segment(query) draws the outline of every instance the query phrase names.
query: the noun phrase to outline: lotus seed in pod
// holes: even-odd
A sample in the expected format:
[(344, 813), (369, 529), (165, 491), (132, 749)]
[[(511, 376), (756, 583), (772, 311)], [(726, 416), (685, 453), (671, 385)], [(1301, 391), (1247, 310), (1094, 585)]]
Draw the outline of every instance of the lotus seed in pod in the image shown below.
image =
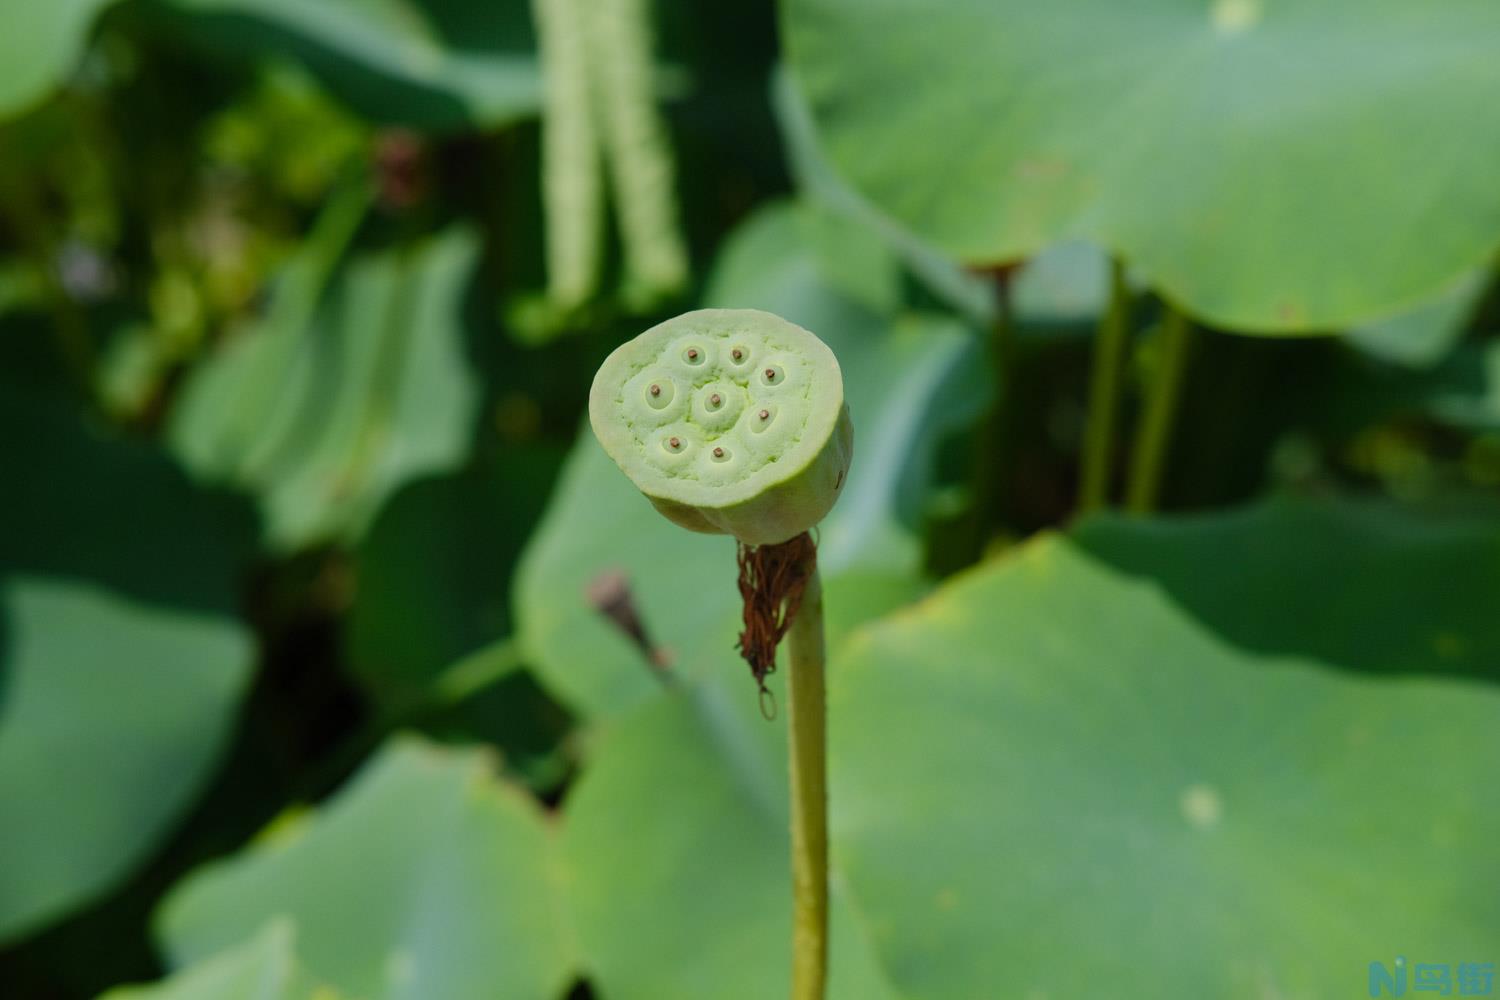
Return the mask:
[(678, 524), (696, 531), (729, 534), (749, 545), (780, 544), (815, 526), (829, 512), (843, 488), (852, 456), (852, 430), (839, 365), (831, 350), (812, 333), (773, 314), (755, 310), (710, 309), (691, 312), (657, 325), (616, 349), (596, 373), (589, 398), (592, 429), (609, 455), (658, 510)]

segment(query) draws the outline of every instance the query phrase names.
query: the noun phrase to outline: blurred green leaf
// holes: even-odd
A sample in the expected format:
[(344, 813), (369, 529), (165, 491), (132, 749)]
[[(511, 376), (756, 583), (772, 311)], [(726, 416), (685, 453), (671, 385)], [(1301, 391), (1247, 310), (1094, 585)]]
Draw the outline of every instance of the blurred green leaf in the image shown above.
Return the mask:
[[(799, 207), (781, 205), (763, 212), (742, 228), (719, 262), (707, 299), (714, 306), (767, 308), (807, 327), (828, 342), (839, 358), (856, 430), (856, 453), (845, 492), (818, 532), (832, 616), (854, 607), (872, 612), (908, 599), (922, 589), (919, 546), (911, 531), (934, 437), (984, 404), (982, 395), (961, 385), (964, 367), (971, 366), (975, 340), (953, 320), (872, 312), (829, 279), (819, 256), (851, 245), (841, 279), (878, 296), (883, 283), (894, 289), (900, 273), (888, 252), (863, 253), (858, 244), (871, 238), (846, 226), (836, 241)], [(588, 590), (612, 571), (623, 571), (648, 637), (672, 662), (672, 672), (682, 677), (741, 669), (733, 645), (739, 608), (733, 540), (726, 537), (694, 535), (662, 519), (584, 431), (567, 464), (547, 514), (524, 555), (514, 601), (521, 640), (547, 686), (586, 715), (618, 714), (662, 689), (640, 648), (589, 600)], [(848, 274), (849, 261), (865, 261), (865, 273)], [(840, 596), (847, 579), (851, 597)]]
[(956, 261), (896, 222), (847, 184), (828, 160), (805, 97), (792, 74), (781, 67), (772, 78), (772, 98), (778, 124), (787, 145), (789, 165), (804, 196), (879, 237), (936, 296), (976, 323), (987, 323), (996, 309), (983, 279), (964, 270)]
[(480, 247), (475, 233), (459, 227), (407, 248), (358, 255), (323, 297), (322, 288), (359, 215), (355, 209), (332, 206), (301, 256), (290, 264), (262, 326), (242, 333), (195, 372), (171, 418), (170, 439), (187, 466), (202, 478), (244, 486), (260, 496), (269, 544), (280, 551), (328, 538), (358, 536), (390, 492), (412, 477), (453, 468), (466, 456), (478, 392), (465, 353), (462, 302)]
[(13, 938), (40, 927), (113, 887), (139, 864), (191, 804), (227, 738), (253, 657), (248, 637), (234, 620), (239, 582), (255, 527), (247, 508), (231, 498), (194, 489), (159, 451), (88, 427), (38, 387), (12, 386), (0, 395), (0, 451), (6, 459), (6, 488), (0, 494), (0, 843), (0, 938)]
[(95, 15), (113, 0), (52, 0), (43, 4), (23, 0), (4, 5), (5, 30), (0, 33), (0, 120), (17, 114), (44, 97), (70, 74), (80, 57)]
[[(1094, 997), (1104, 982), (1116, 998), (1342, 996), (1361, 988), (1369, 962), (1397, 956), (1484, 955), (1500, 935), (1493, 845), (1500, 836), (1500, 807), (1483, 792), (1500, 748), (1500, 694), (1490, 687), (1439, 679), (1389, 679), (1328, 668), (1362, 666), (1365, 636), (1329, 644), (1335, 629), (1392, 631), (1391, 617), (1422, 634), (1455, 590), (1370, 574), (1366, 555), (1352, 541), (1325, 548), (1315, 533), (1343, 513), (1364, 542), (1444, 566), (1460, 580), (1483, 555), (1436, 538), (1414, 517), (1376, 524), (1337, 508), (1319, 525), (1299, 524), (1272, 509), (1255, 519), (1233, 519), (1177, 549), (1223, 615), (1195, 620), (1184, 595), (1114, 569), (1066, 538), (1046, 537), (953, 582), (919, 607), (863, 630), (832, 669), (834, 851), (890, 978), (905, 996), (968, 998), (982, 994)], [(1173, 526), (1115, 521), (1087, 529), (1124, 550), (1146, 554)], [(1404, 665), (1415, 673), (1445, 660), (1440, 632)], [(1497, 640), (1493, 614), (1478, 635), (1454, 637), (1482, 649)], [(1271, 656), (1243, 637), (1270, 630)], [(1312, 627), (1309, 643), (1293, 642), (1298, 624)], [(1257, 543), (1281, 551), (1280, 560), (1256, 553)]]
[(1477, 430), (1492, 430), (1500, 428), (1500, 342), (1492, 341), (1469, 350), (1457, 350), (1444, 369), (1451, 377), (1435, 379), (1425, 396), (1428, 412), (1436, 419), (1456, 427)]
[(722, 249), (707, 284), (705, 303), (716, 306), (732, 307), (755, 302), (759, 308), (784, 310), (790, 319), (824, 336), (823, 331), (847, 342), (856, 342), (880, 322), (889, 320), (899, 305), (901, 274), (898, 258), (870, 228), (838, 218), (800, 202), (782, 201), (765, 206), (741, 224)]
[(967, 0), (936, 6), (916, 0), (795, 0), (782, 7), (792, 69), (808, 97), (832, 162), (857, 189), (900, 223), (968, 262), (989, 263), (1018, 259), (1062, 238), (1083, 237), (1120, 252), (1170, 298), (1210, 322), (1252, 332), (1315, 330), (1368, 321), (1431, 296), (1495, 251), (1500, 198), (1490, 167), (1500, 156), (1500, 68), (1491, 43), (1500, 31), (1500, 9), (1486, 0), (1450, 0), (1416, 7), (1399, 0), (1267, 3), (1262, 0), (1128, 4), (1090, 0), (1063, 5)]
[(1110, 289), (1110, 263), (1107, 255), (1094, 246), (1081, 242), (1066, 242), (1048, 247), (1027, 260), (1011, 282), (1012, 306), (1019, 323), (1024, 326), (1047, 329), (1070, 328), (1091, 333), (1107, 305)]
[[(879, 237), (879, 242), (867, 241), (867, 246), (888, 247), (934, 296), (977, 325), (988, 324), (994, 320), (995, 304), (987, 281), (889, 217), (839, 176), (823, 150), (810, 109), (793, 75), (783, 68), (773, 76), (772, 97), (780, 129), (787, 143), (790, 166), (803, 196), (844, 222), (845, 230), (864, 231)], [(1032, 256), (1011, 280), (1012, 307), (1021, 325), (1033, 328), (1091, 328), (1104, 308), (1109, 293), (1109, 262), (1106, 254), (1088, 243), (1073, 241), (1046, 247)], [(824, 256), (824, 262), (838, 268), (841, 258)]]
[(1466, 326), (1489, 287), (1491, 268), (1485, 267), (1466, 274), (1435, 298), (1415, 308), (1349, 331), (1346, 338), (1358, 348), (1377, 358), (1419, 369), (1431, 368), (1447, 357), (1464, 334)]
[(56, 918), (115, 884), (146, 856), (164, 832), (181, 816), (212, 769), (248, 680), (252, 649), (244, 632), (224, 618), (142, 604), (80, 583), (26, 576), (0, 578), (7, 696), (0, 717), (0, 898), (0, 938), (13, 938)]
[(493, 778), (490, 760), (482, 752), (448, 750), (407, 738), (397, 739), (318, 815), (276, 827), (246, 853), (198, 872), (173, 892), (158, 915), (160, 935), (175, 966), (190, 964), (245, 939), (271, 917), (284, 916), (295, 930), (297, 959), (339, 992), (366, 998), (420, 997), (424, 1000), (488, 1000), (495, 997), (552, 1000), (569, 980), (574, 966), (573, 947), (559, 902), (560, 876), (551, 833), (538, 806), (528, 795)]
[(1418, 418), (1455, 428), (1476, 431), (1500, 430), (1500, 342), (1460, 342), (1430, 366), (1415, 367), (1357, 356), (1338, 370), (1325, 391), (1314, 416), (1318, 422), (1337, 433), (1354, 434), (1374, 424), (1394, 419)]
[(117, 988), (110, 991), (100, 1000), (336, 1000), (337, 994), (325, 986), (321, 986), (297, 964), (294, 952), (292, 924), (284, 920), (274, 920), (247, 942), (210, 957), (157, 984)]
[(17, 388), (0, 391), (0, 454), (4, 455), (8, 487), (0, 491), (0, 576), (8, 571), (89, 581), (144, 602), (229, 615), (239, 608), (239, 578), (253, 547), (255, 521), (249, 504), (230, 494), (196, 488), (160, 449), (113, 434), (77, 418), (54, 399)]
[(459, 475), (410, 483), (385, 505), (360, 544), (356, 557), (357, 591), (349, 622), (351, 654), (357, 670), (383, 700), (400, 705), (422, 696), (439, 672), (510, 631), (509, 593), (512, 572), (528, 533), (540, 513), (561, 456), (552, 449), (510, 448)]
[(667, 522), (639, 494), (585, 429), (564, 467), (547, 512), (523, 555), (513, 596), (518, 633), (530, 663), (551, 692), (584, 715), (615, 715), (659, 693), (661, 682), (644, 653), (589, 593), (618, 572), (624, 572), (628, 601), (646, 626), (646, 637), (669, 662), (672, 674), (695, 674), (710, 668), (727, 669), (735, 666), (732, 623), (739, 598), (735, 585), (735, 547), (728, 537), (693, 534)]
[(460, 0), (240, 0), (162, 0), (186, 15), (187, 28), (225, 49), (297, 57), (358, 112), (374, 121), (445, 130), (497, 127), (537, 113), (541, 87), (528, 6), (524, 0), (479, 5)]

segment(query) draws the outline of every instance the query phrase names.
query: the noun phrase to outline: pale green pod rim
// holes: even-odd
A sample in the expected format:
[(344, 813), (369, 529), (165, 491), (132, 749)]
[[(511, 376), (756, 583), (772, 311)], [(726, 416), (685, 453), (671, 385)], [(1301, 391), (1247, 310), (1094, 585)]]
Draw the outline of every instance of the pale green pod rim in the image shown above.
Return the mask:
[[(814, 463), (834, 433), (844, 407), (843, 374), (832, 350), (811, 332), (772, 313), (750, 309), (704, 309), (683, 314), (653, 327), (615, 349), (601, 365), (591, 386), (589, 410), (592, 429), (607, 453), (645, 496), (670, 503), (715, 510), (738, 506), (798, 477)], [(756, 466), (734, 482), (702, 482), (687, 473), (669, 474), (666, 461), (647, 461), (645, 448), (658, 447), (657, 437), (671, 427), (693, 426), (668, 419), (637, 419), (626, 404), (626, 393), (637, 390), (650, 371), (663, 372), (662, 384), (671, 379), (673, 394), (698, 391), (723, 380), (731, 351), (740, 344), (766, 349), (766, 354), (753, 353), (745, 378), (728, 378), (747, 392), (738, 420), (726, 427), (694, 428), (689, 432), (702, 434), (692, 445), (709, 453), (716, 445), (755, 462)], [(803, 416), (792, 441), (784, 450), (755, 453), (746, 429), (762, 408), (774, 409), (777, 421), (796, 412)], [(806, 368), (787, 374), (786, 392), (779, 396), (756, 381), (768, 357), (802, 359)], [(693, 337), (701, 338), (710, 356), (701, 372), (693, 373), (666, 352)]]

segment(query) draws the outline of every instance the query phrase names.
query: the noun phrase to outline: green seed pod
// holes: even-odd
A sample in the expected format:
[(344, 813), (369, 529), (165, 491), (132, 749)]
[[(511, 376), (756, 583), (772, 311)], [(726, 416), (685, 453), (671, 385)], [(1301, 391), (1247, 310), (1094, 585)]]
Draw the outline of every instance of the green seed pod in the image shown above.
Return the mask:
[(772, 314), (755, 310), (710, 309), (687, 313), (657, 325), (616, 349), (597, 372), (590, 394), (591, 427), (608, 454), (663, 515), (694, 531), (730, 534), (750, 546), (782, 543), (813, 527), (828, 513), (842, 489), (852, 456), (852, 424), (844, 401), (841, 371), (833, 352), (812, 333)]

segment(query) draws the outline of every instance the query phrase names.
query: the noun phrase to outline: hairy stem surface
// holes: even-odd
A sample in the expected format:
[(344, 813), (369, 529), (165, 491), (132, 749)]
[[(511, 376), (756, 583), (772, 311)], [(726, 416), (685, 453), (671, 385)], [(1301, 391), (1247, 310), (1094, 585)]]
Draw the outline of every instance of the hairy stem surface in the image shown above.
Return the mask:
[(814, 555), (810, 556), (809, 576), (800, 608), (789, 632), (788, 726), (789, 730), (793, 893), (794, 897), (792, 1000), (820, 1000), (824, 997), (828, 947), (828, 862), (826, 761), (825, 643), (822, 587)]

